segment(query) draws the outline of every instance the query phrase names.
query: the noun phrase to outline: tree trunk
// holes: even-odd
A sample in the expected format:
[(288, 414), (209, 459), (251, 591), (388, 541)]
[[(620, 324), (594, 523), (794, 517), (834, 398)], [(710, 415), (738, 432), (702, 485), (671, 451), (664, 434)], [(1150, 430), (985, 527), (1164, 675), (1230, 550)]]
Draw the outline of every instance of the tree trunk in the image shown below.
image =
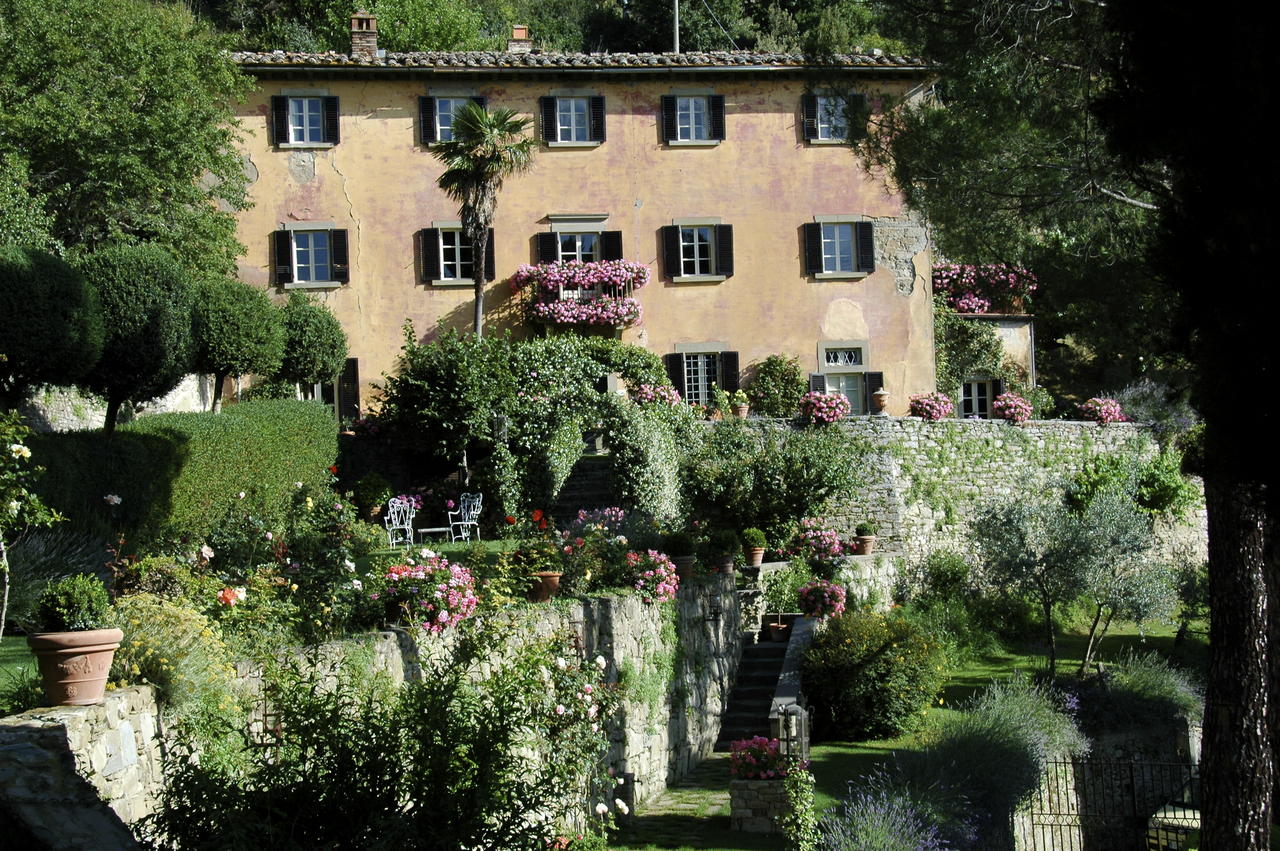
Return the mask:
[(213, 373), (213, 384), (210, 409), (212, 413), (219, 413), (221, 408), (221, 399), (223, 391), (223, 386), (228, 373)]
[(1270, 611), (1268, 593), (1266, 485), (1241, 481), (1212, 475), (1205, 480), (1209, 524), (1210, 584), (1210, 659), (1206, 697), (1202, 778), (1202, 847), (1209, 849), (1237, 849), (1263, 851), (1269, 847), (1269, 800), (1272, 790), (1273, 756), (1268, 728), (1275, 723), (1276, 708), (1268, 713), (1269, 636), (1277, 613)]
[(104, 432), (107, 437), (113, 436), (119, 411), (124, 400), (113, 393), (108, 396), (106, 414), (104, 424)]
[(1103, 607), (1102, 605), (1097, 605), (1090, 629), (1088, 635), (1088, 639), (1085, 652), (1077, 673), (1082, 676), (1085, 674), (1092, 659), (1095, 645), (1098, 627), (1101, 618)]
[(7, 609), (10, 587), (10, 570), (7, 558), (7, 552), (3, 540), (0, 538), (0, 582), (3, 586), (0, 592), (0, 625), (0, 640), (2, 640), (7, 617)]
[(473, 318), (474, 332), (477, 339), (483, 338), (483, 331), (484, 303), (483, 305), (485, 269), (487, 252), (488, 228), (484, 226), (473, 238), (472, 265), (474, 288), (474, 314)]
[(1056, 642), (1051, 603), (1043, 603), (1043, 607), (1045, 619), (1048, 653), (1048, 670), (1050, 678), (1056, 677)]

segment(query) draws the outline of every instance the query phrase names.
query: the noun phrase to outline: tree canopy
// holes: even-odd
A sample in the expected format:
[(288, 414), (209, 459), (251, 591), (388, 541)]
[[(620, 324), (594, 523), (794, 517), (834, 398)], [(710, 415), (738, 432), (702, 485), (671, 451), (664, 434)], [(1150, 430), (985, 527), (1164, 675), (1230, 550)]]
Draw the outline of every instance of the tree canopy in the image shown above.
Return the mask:
[(280, 312), (262, 290), (229, 278), (211, 278), (200, 283), (193, 311), (193, 370), (214, 376), (212, 411), (219, 410), (223, 384), (228, 375), (270, 374), (280, 366), (285, 344), (284, 328)]
[(245, 206), (245, 179), (241, 160), (233, 145), (236, 134), (233, 105), (252, 85), (224, 52), (222, 39), (180, 5), (139, 0), (0, 0), (0, 171), (9, 175), (9, 190), (0, 188), (0, 196), (11, 195), (15, 176), (29, 198), (30, 221), (69, 249), (91, 250), (113, 242), (152, 241), (162, 244), (189, 269), (231, 272), (239, 250), (231, 210)]
[(340, 324), (328, 308), (305, 293), (294, 291), (282, 310), (285, 338), (284, 356), (276, 376), (290, 382), (309, 384), (332, 380), (342, 369), (347, 357), (347, 338)]

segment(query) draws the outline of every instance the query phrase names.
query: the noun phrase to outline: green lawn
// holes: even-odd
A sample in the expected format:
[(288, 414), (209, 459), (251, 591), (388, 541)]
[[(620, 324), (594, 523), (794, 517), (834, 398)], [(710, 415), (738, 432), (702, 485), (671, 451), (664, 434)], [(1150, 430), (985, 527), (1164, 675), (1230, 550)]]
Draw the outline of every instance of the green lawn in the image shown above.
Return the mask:
[(5, 635), (0, 643), (0, 680), (8, 672), (15, 672), (33, 663), (33, 659), (27, 647), (25, 637), (19, 636)]

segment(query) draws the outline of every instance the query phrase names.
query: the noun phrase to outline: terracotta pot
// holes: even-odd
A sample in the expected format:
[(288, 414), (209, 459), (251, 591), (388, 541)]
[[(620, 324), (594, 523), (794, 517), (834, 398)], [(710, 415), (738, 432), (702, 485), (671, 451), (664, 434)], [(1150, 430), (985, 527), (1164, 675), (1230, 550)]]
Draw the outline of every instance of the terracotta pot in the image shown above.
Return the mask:
[(531, 575), (531, 587), (527, 598), (532, 602), (544, 602), (555, 596), (558, 591), (562, 573), (551, 571), (539, 571)]
[(677, 575), (682, 580), (692, 578), (696, 557), (692, 555), (685, 555), (683, 556), (671, 556), (671, 560), (675, 566)]
[(859, 554), (865, 555), (870, 554), (874, 551), (876, 543), (876, 536), (857, 536), (856, 539)]
[(770, 623), (767, 624), (771, 640), (775, 642), (784, 642), (788, 640), (789, 634), (789, 629), (790, 625), (786, 623)]
[(720, 573), (729, 574), (733, 574), (734, 570), (734, 564), (735, 560), (733, 554), (723, 554), (717, 566)]
[(120, 629), (101, 629), (66, 632), (35, 633), (28, 635), (27, 642), (37, 660), (47, 700), (53, 705), (84, 705), (98, 703), (102, 700), (114, 653), (124, 635)]
[(734, 415), (739, 418), (747, 418), (749, 414), (749, 409), (750, 407), (747, 403), (742, 405), (734, 405), (733, 408)]
[(763, 559), (765, 548), (761, 547), (744, 547), (744, 555), (749, 566), (758, 567), (763, 563)]

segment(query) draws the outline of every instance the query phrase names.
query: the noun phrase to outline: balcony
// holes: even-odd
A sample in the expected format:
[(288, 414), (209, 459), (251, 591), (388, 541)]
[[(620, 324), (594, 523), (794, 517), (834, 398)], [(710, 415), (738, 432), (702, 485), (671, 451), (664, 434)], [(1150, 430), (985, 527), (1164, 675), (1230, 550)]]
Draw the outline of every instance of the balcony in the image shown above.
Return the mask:
[(595, 262), (563, 261), (521, 267), (511, 279), (512, 288), (527, 295), (526, 309), (528, 318), (533, 321), (559, 325), (586, 325), (625, 328), (638, 324), (642, 317), (642, 307), (633, 292), (648, 283), (649, 271), (647, 266), (629, 260)]

